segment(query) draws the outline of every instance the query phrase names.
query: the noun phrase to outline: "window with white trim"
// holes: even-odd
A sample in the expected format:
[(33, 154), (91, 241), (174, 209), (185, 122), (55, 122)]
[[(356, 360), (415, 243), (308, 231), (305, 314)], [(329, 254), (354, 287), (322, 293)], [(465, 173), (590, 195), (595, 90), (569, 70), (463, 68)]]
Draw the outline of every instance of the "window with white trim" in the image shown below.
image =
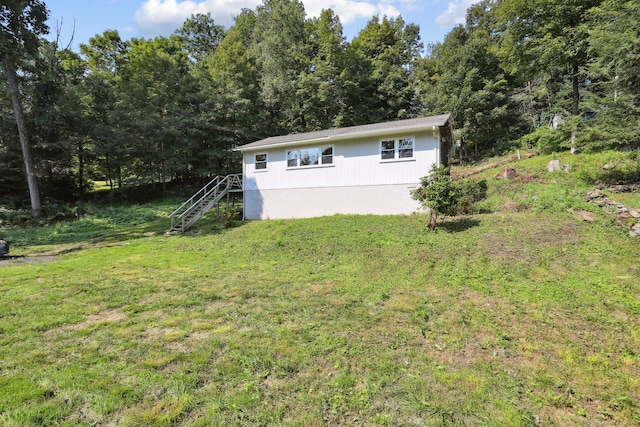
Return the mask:
[(333, 146), (327, 146), (325, 147), (311, 147), (287, 150), (287, 167), (290, 168), (316, 166), (333, 164)]
[(404, 159), (406, 160), (414, 158), (415, 140), (413, 137), (402, 137), (404, 138), (386, 139), (380, 140), (380, 156), (381, 160), (393, 160)]
[(265, 153), (255, 154), (255, 170), (266, 170), (267, 168), (267, 154)]

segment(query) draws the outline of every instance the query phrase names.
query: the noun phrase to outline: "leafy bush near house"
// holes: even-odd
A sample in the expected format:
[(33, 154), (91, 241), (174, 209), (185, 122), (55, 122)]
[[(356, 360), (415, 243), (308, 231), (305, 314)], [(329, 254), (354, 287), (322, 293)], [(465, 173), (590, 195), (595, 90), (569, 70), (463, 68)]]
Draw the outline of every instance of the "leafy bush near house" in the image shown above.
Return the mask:
[(221, 205), (219, 211), (219, 223), (222, 228), (228, 228), (233, 227), (239, 218), (241, 218), (241, 212), (239, 208), (234, 206), (226, 205)]
[(421, 186), (411, 192), (413, 198), (421, 203), (430, 213), (430, 221), (428, 227), (431, 231), (436, 228), (438, 216), (453, 216), (457, 214), (471, 213), (475, 202), (481, 199), (483, 192), (483, 184), (472, 180), (454, 181), (450, 176), (448, 170), (445, 166), (439, 166), (433, 165), (429, 175), (421, 179)]

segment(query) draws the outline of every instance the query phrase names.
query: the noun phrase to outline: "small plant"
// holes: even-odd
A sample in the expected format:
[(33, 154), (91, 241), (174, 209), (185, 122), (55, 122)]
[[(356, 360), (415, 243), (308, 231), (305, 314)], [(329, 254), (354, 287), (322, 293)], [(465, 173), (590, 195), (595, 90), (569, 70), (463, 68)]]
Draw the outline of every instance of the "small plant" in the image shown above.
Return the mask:
[(421, 203), (424, 208), (429, 210), (430, 216), (430, 221), (428, 225), (429, 230), (436, 230), (438, 215), (449, 216), (453, 216), (457, 213), (458, 203), (460, 196), (460, 190), (458, 186), (451, 178), (445, 166), (436, 166), (434, 163), (428, 176), (421, 178), (421, 187), (411, 191), (412, 197)]
[(224, 228), (229, 228), (233, 227), (240, 216), (240, 211), (238, 207), (227, 205), (222, 205), (219, 210), (219, 218), (220, 226)]

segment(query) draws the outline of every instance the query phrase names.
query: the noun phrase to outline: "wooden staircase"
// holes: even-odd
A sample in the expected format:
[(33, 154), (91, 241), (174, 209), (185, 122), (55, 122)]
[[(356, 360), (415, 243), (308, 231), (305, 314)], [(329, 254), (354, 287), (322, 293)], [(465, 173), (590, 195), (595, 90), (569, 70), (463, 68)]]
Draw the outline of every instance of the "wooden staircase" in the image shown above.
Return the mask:
[(242, 181), (242, 174), (234, 174), (221, 177), (223, 176), (217, 176), (187, 200), (178, 208), (168, 216), (171, 220), (171, 227), (167, 234), (176, 234), (183, 233), (206, 213), (213, 208), (218, 207), (221, 199), (225, 196), (232, 192), (239, 192), (243, 190)]

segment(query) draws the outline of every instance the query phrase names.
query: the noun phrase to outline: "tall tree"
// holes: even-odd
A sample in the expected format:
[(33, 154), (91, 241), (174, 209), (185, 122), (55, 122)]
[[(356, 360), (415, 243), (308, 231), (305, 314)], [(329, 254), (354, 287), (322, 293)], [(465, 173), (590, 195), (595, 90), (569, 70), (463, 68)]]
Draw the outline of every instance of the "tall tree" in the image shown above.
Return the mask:
[(305, 12), (303, 4), (298, 0), (263, 0), (263, 4), (257, 7), (256, 22), (253, 33), (252, 48), (259, 74), (262, 99), (270, 117), (273, 127), (270, 133), (276, 133), (300, 130), (300, 124), (294, 124), (299, 113), (299, 107), (296, 103), (297, 80), (300, 74), (306, 67), (307, 58), (304, 54), (305, 42)]
[(229, 30), (218, 48), (208, 59), (206, 68), (209, 72), (202, 80), (202, 88), (207, 94), (203, 114), (213, 129), (202, 139), (204, 146), (200, 150), (199, 158), (195, 163), (197, 170), (219, 173), (227, 173), (240, 167), (235, 154), (231, 150), (234, 144), (241, 145), (265, 136), (264, 125), (266, 117), (265, 107), (261, 99), (259, 80), (255, 57), (252, 55), (249, 39), (243, 35), (251, 24), (251, 15), (243, 14), (236, 20), (236, 24)]
[(126, 122), (128, 114), (126, 107), (120, 100), (122, 72), (127, 63), (130, 44), (122, 40), (117, 31), (109, 30), (97, 35), (89, 39), (89, 44), (80, 44), (81, 53), (86, 57), (89, 70), (82, 83), (84, 95), (84, 101), (87, 111), (87, 119), (90, 124), (87, 132), (95, 146), (94, 151), (99, 160), (106, 179), (112, 187), (122, 185), (123, 169), (127, 164), (128, 149), (129, 139), (120, 123)]
[(339, 18), (330, 8), (322, 11), (320, 17), (307, 21), (307, 40), (306, 55), (309, 59), (308, 66), (299, 76), (297, 95), (301, 99), (297, 102), (301, 107), (300, 116), (304, 129), (309, 131), (341, 126), (344, 121), (345, 93), (346, 44)]
[(360, 64), (362, 72), (361, 87), (371, 94), (362, 103), (367, 110), (366, 116), (368, 121), (373, 122), (403, 118), (415, 117), (418, 111), (414, 90), (410, 83), (410, 76), (414, 70), (423, 48), (419, 34), (419, 27), (414, 24), (406, 24), (402, 17), (390, 18), (385, 17), (381, 20), (377, 17), (373, 17), (351, 43), (357, 64), (359, 58), (365, 62)]
[(421, 60), (420, 66), (413, 77), (417, 80), (416, 86), (419, 90), (424, 113), (435, 114), (451, 112), (457, 128), (461, 130), (461, 142), (464, 146), (470, 144), (477, 150), (498, 150), (505, 148), (505, 144), (519, 134), (520, 122), (516, 104), (512, 101), (511, 92), (514, 84), (502, 68), (498, 58), (493, 51), (497, 42), (495, 31), (496, 20), (492, 0), (485, 0), (471, 7), (468, 11), (465, 25), (456, 26), (446, 37), (444, 42), (431, 47), (429, 55)]
[(589, 36), (591, 60), (589, 64), (590, 82), (589, 86), (593, 88), (585, 100), (591, 110), (596, 113), (595, 117), (585, 123), (579, 137), (580, 148), (588, 150), (596, 150), (613, 147), (640, 147), (640, 58), (640, 2), (627, 0), (605, 0), (597, 7), (593, 8), (589, 17), (591, 30)]
[(39, 44), (38, 37), (48, 32), (48, 28), (45, 23), (48, 17), (48, 12), (44, 3), (39, 0), (4, 0), (0, 7), (0, 61), (10, 89), (14, 113), (19, 133), (31, 203), (33, 217), (41, 216), (41, 204), (37, 178), (30, 146), (28, 132), (23, 109), (19, 82), (16, 70), (20, 63), (37, 54)]
[(215, 23), (210, 13), (205, 14), (199, 14), (193, 15), (183, 23), (182, 27), (175, 32), (177, 36), (191, 57), (196, 61), (201, 61), (216, 49), (224, 37), (225, 31), (223, 27)]
[(603, 0), (540, 0), (536, 1), (522, 0), (499, 0), (497, 10), (499, 21), (502, 25), (500, 29), (504, 37), (500, 52), (506, 64), (511, 64), (511, 72), (525, 72), (532, 78), (542, 72), (546, 73), (550, 80), (567, 77), (570, 82), (570, 110), (572, 115), (578, 115), (580, 111), (580, 86), (586, 81), (585, 68), (589, 61), (588, 16), (590, 9), (599, 5)]

